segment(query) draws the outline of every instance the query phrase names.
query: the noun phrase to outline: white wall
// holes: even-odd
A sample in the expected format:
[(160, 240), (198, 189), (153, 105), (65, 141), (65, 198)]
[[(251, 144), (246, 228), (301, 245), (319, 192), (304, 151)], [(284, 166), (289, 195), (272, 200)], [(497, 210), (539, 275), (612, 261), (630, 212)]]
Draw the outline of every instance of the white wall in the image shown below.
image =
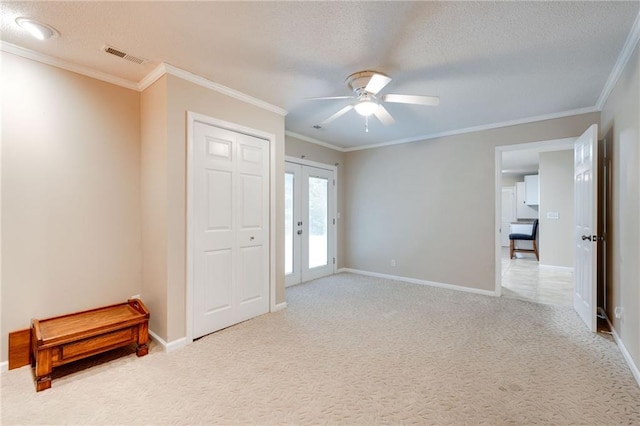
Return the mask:
[[(606, 312), (634, 361), (636, 366), (640, 367), (640, 168), (640, 47), (636, 45), (635, 50), (607, 101), (602, 111), (601, 128), (601, 136), (607, 138), (610, 145), (612, 186), (611, 203), (611, 215), (609, 224), (608, 241), (611, 268), (609, 277)], [(613, 314), (615, 307), (623, 307), (624, 317), (617, 320)]]
[(2, 306), (0, 346), (1, 360), (7, 360), (7, 332), (30, 327), (31, 318), (43, 318), (121, 302), (141, 291), (141, 227), (139, 175), (140, 171), (140, 93), (3, 52), (2, 57), (2, 156), (1, 161), (2, 233)]
[[(564, 151), (540, 152), (539, 159), (540, 198), (539, 211), (539, 248), (540, 264), (554, 266), (573, 267), (575, 247), (574, 236), (574, 159), (573, 150), (562, 150)], [(547, 212), (558, 212), (558, 219), (547, 219)]]
[[(493, 249), (495, 238), (495, 146), (558, 139), (578, 136), (591, 125), (599, 121), (599, 113), (581, 115), (410, 143), (346, 153), (345, 264), (349, 268), (461, 286), (493, 292), (495, 288), (495, 254)], [(391, 266), (391, 259), (396, 259), (397, 267)]]

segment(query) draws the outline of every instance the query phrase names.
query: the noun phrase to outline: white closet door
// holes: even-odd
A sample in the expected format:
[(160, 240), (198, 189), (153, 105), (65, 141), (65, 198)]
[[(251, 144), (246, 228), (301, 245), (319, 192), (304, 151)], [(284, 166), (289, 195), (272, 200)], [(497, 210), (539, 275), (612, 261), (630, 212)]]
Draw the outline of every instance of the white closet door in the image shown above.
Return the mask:
[(213, 332), (269, 311), (269, 217), (268, 142), (263, 140), (195, 121), (194, 125), (193, 168), (194, 187), (193, 202), (194, 209), (193, 332), (194, 338)]

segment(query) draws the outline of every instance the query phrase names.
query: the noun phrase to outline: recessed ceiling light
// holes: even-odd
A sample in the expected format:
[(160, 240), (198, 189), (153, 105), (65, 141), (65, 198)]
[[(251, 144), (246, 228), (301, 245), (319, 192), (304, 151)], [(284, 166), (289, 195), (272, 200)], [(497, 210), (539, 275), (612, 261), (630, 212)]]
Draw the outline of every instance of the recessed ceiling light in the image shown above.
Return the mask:
[(51, 27), (47, 25), (32, 19), (23, 17), (16, 18), (16, 23), (21, 27), (26, 30), (34, 37), (40, 40), (45, 40), (59, 35), (58, 31)]

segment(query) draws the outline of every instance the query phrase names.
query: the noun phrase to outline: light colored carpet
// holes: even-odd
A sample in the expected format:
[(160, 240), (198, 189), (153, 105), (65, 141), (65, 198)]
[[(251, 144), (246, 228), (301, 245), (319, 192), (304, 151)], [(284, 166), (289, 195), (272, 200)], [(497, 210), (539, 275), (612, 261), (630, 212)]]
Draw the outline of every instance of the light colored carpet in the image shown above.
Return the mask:
[(407, 424), (640, 424), (640, 390), (611, 337), (589, 333), (571, 308), (530, 303), (511, 299), (500, 299), (349, 274), (342, 274), (287, 289), (287, 310), (259, 317), (206, 337), (178, 351), (166, 354), (155, 346), (147, 357), (127, 356), (54, 379), (52, 389), (36, 394), (29, 367), (2, 373), (2, 424)]

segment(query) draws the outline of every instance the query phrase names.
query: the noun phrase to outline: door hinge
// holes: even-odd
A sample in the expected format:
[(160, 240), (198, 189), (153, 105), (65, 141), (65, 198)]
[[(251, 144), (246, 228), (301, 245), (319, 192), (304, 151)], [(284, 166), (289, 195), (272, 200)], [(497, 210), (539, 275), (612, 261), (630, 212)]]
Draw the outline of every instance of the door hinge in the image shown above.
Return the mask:
[(336, 219), (334, 217), (333, 219), (333, 225), (337, 224), (336, 223)]
[(336, 261), (335, 256), (333, 259), (333, 263), (335, 266)]
[(334, 178), (333, 180), (333, 186), (337, 185), (336, 184), (336, 182)]

